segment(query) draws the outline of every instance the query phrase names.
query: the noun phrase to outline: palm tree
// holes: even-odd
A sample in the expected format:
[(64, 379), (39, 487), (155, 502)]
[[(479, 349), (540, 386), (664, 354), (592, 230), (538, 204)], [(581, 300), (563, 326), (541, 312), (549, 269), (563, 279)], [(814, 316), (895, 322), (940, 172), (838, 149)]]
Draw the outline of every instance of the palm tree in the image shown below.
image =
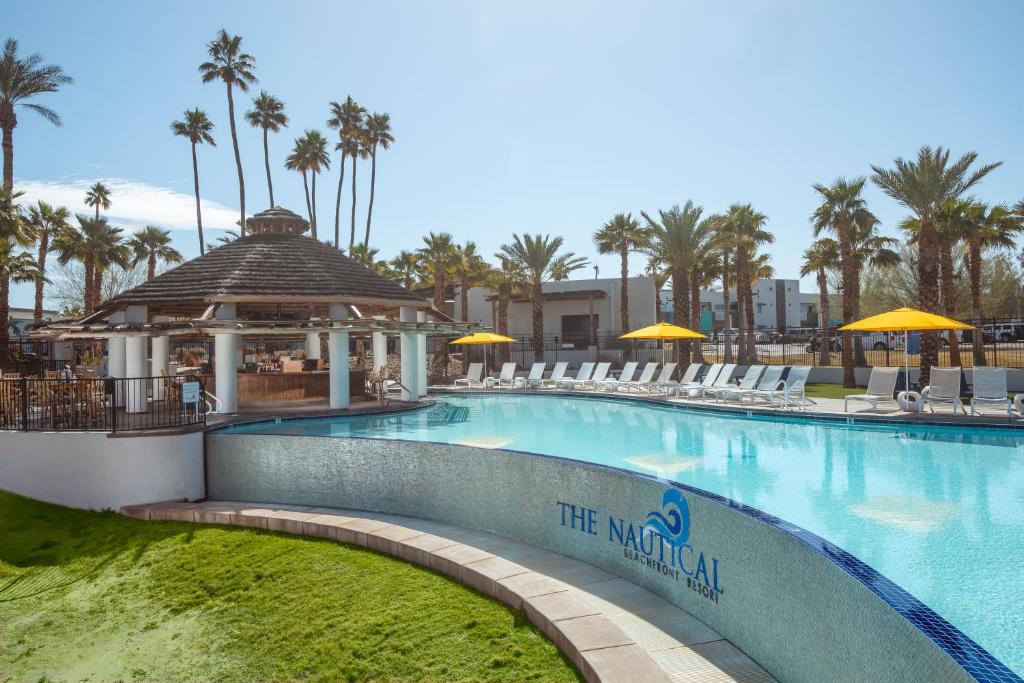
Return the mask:
[[(623, 333), (629, 331), (628, 276), (628, 257), (630, 252), (646, 248), (650, 241), (650, 231), (642, 226), (629, 214), (619, 213), (594, 233), (593, 238), (600, 254), (618, 254), (620, 258), (620, 328)], [(624, 347), (625, 353), (629, 354), (628, 342)]]
[(410, 290), (414, 287), (417, 281), (420, 270), (421, 264), (419, 256), (415, 253), (407, 250), (402, 250), (394, 257), (387, 262), (388, 270), (390, 277), (401, 282), (402, 286)]
[(378, 261), (376, 258), (379, 253), (379, 249), (373, 248), (363, 244), (358, 244), (353, 246), (348, 255), (353, 259), (370, 269), (380, 272), (386, 264), (382, 261)]
[[(950, 165), (948, 150), (938, 147), (923, 146), (918, 152), (916, 160), (907, 161), (901, 158), (895, 160), (893, 170), (872, 165), (873, 173), (872, 180), (887, 194), (910, 210), (920, 222), (918, 238), (918, 304), (925, 312), (940, 313), (937, 269), (939, 258), (939, 244), (935, 221), (939, 206), (946, 200), (959, 198), (1002, 163), (987, 164), (973, 171), (971, 167), (977, 159), (976, 152), (968, 152)], [(934, 332), (926, 332), (922, 334), (920, 361), (920, 386), (927, 385), (931, 367), (938, 364), (938, 338)]]
[(367, 116), (365, 126), (366, 136), (371, 162), (371, 184), (364, 243), (368, 243), (375, 195), (375, 180), (377, 153), (378, 147), (387, 150), (394, 141), (390, 124), (390, 114), (384, 113), (374, 113)]
[(35, 292), (33, 321), (35, 325), (41, 325), (43, 316), (43, 299), (46, 269), (46, 263), (51, 241), (70, 229), (69, 220), (70, 213), (65, 207), (54, 208), (49, 204), (40, 200), (35, 206), (29, 207), (26, 224), (28, 234), (38, 245), (36, 265), (38, 270), (38, 275), (35, 281)]
[(223, 246), (232, 242), (235, 240), (239, 239), (239, 232), (232, 230), (226, 230), (224, 235), (219, 236), (216, 240), (216, 243), (207, 243), (205, 246), (206, 250), (211, 250), (220, 246)]
[(162, 261), (167, 264), (174, 265), (182, 262), (183, 258), (180, 252), (173, 248), (170, 231), (149, 224), (142, 230), (134, 234), (125, 244), (133, 253), (132, 267), (144, 260), (147, 262), (147, 280), (153, 280), (156, 276), (156, 269), (158, 261)]
[(244, 178), (237, 137), (234, 108), (233, 90), (236, 86), (241, 93), (248, 92), (250, 84), (256, 83), (257, 79), (254, 74), (254, 57), (240, 51), (241, 37), (230, 35), (222, 28), (216, 38), (208, 44), (207, 48), (210, 60), (199, 65), (203, 84), (218, 80), (225, 84), (227, 97), (230, 129), (239, 184), (240, 200), (240, 217), (241, 235), (245, 236), (245, 223), (246, 219)]
[(525, 234), (521, 237), (514, 233), (512, 243), (501, 245), (501, 252), (521, 268), (527, 276), (531, 285), (532, 323), (534, 356), (537, 361), (542, 361), (544, 357), (544, 342), (542, 286), (545, 279), (549, 278), (552, 270), (558, 268), (570, 273), (589, 264), (586, 258), (576, 256), (571, 252), (558, 255), (563, 243), (563, 238), (539, 234), (533, 235)]
[(750, 204), (743, 205), (733, 204), (722, 220), (720, 234), (734, 251), (735, 261), (735, 278), (737, 285), (737, 300), (741, 317), (739, 348), (740, 364), (751, 364), (756, 362), (756, 350), (753, 339), (754, 321), (754, 314), (751, 284), (755, 280), (753, 258), (758, 247), (774, 242), (772, 234), (762, 229), (767, 220), (765, 215), (754, 210)]
[[(969, 275), (971, 299), (972, 323), (980, 328), (981, 322), (981, 286), (982, 256), (987, 250), (1011, 248), (1015, 245), (1015, 235), (1024, 229), (1024, 212), (1017, 212), (1004, 205), (989, 206), (980, 202), (970, 202), (964, 208), (961, 226), (961, 235), (967, 246), (965, 262)], [(974, 366), (987, 366), (981, 331), (977, 328), (972, 335)]]
[(0, 128), (2, 132), (3, 167), (3, 187), (9, 191), (13, 189), (13, 132), (18, 122), (15, 107), (20, 106), (32, 110), (54, 125), (62, 126), (61, 118), (55, 111), (45, 106), (27, 101), (38, 95), (57, 91), (63, 86), (72, 84), (74, 80), (57, 65), (44, 65), (40, 54), (33, 54), (23, 59), (18, 57), (18, 42), (12, 38), (7, 38), (0, 61)]
[[(498, 267), (492, 268), (485, 281), (486, 286), (494, 292), (496, 299), (496, 333), (508, 336), (509, 307), (513, 298), (523, 296), (529, 286), (529, 282), (520, 264), (503, 253), (495, 254), (499, 263)], [(508, 345), (502, 344), (499, 350), (501, 363), (507, 361), (509, 349)]]
[(489, 266), (479, 254), (475, 242), (467, 241), (465, 245), (457, 248), (457, 261), (456, 268), (459, 282), (460, 304), (460, 319), (464, 322), (468, 321), (468, 308), (469, 302), (468, 293), (470, 288), (479, 284), (486, 278), (490, 270)]
[[(840, 177), (830, 186), (815, 183), (814, 188), (823, 200), (810, 217), (815, 237), (819, 237), (824, 231), (833, 234), (839, 249), (838, 265), (840, 270), (842, 299), (842, 314), (844, 325), (853, 322), (857, 307), (856, 298), (859, 288), (860, 270), (853, 253), (853, 238), (855, 230), (865, 230), (879, 221), (867, 208), (862, 192), (866, 179), (862, 177), (850, 181)], [(854, 353), (853, 332), (844, 330), (844, 342), (842, 346), (843, 379), (844, 387), (851, 388), (856, 386), (854, 374)]]
[[(6, 240), (0, 240), (0, 278), (9, 288), (9, 283), (25, 283), (40, 279), (45, 279), (39, 269), (36, 261), (28, 251), (16, 251), (16, 243)], [(0, 319), (3, 329), (0, 333), (0, 354), (6, 354), (8, 349), (9, 329), (8, 323), (9, 317), (9, 309), (6, 301), (1, 301), (0, 306)]]
[(113, 265), (128, 267), (130, 254), (121, 237), (122, 230), (109, 225), (106, 218), (95, 219), (85, 215), (77, 214), (78, 228), (66, 231), (54, 240), (54, 250), (58, 252), (58, 262), (64, 265), (75, 259), (83, 264), (84, 277), (83, 290), (83, 310), (86, 315), (91, 314), (100, 303), (102, 276), (106, 269)]
[(110, 198), (111, 194), (110, 190), (100, 182), (97, 182), (87, 190), (84, 202), (86, 206), (91, 206), (95, 208), (95, 218), (97, 221), (100, 217), (100, 209), (106, 210), (110, 208), (111, 204)]
[(15, 270), (21, 271), (21, 266), (14, 267), (21, 255), (13, 251), (16, 245), (28, 246), (31, 242), (20, 207), (15, 202), (23, 193), (15, 193), (0, 184), (0, 245), (5, 249), (4, 253), (10, 273), (0, 273), (0, 356), (5, 356), (8, 352), (10, 286)]
[[(350, 147), (346, 140), (352, 130), (361, 129), (366, 111), (349, 95), (343, 103), (330, 101), (331, 115), (326, 124), (329, 128), (339, 130), (339, 140), (334, 149), (342, 152), (339, 167), (339, 180), (336, 198), (335, 229), (335, 246), (340, 248), (340, 206), (344, 177), (346, 156)], [(354, 240), (354, 229), (350, 241), (350, 247)]]
[(449, 279), (458, 261), (458, 249), (451, 234), (446, 232), (438, 233), (430, 232), (423, 238), (424, 246), (417, 250), (417, 254), (422, 262), (422, 267), (425, 279), (433, 284), (433, 307), (439, 311), (443, 311)]
[[(670, 271), (672, 283), (673, 319), (679, 326), (691, 325), (691, 289), (690, 285), (695, 263), (695, 258), (711, 236), (711, 226), (701, 220), (703, 209), (689, 199), (681, 210), (677, 204), (668, 211), (658, 211), (660, 220), (656, 221), (645, 212), (641, 212), (649, 226), (647, 251)], [(676, 356), (678, 362), (689, 364), (692, 346), (687, 340), (675, 347), (679, 349)]]
[(350, 129), (341, 144), (345, 147), (345, 152), (351, 160), (351, 167), (352, 175), (350, 184), (351, 188), (351, 216), (350, 245), (355, 243), (355, 224), (357, 180), (357, 159), (367, 159), (369, 155), (366, 132), (363, 128)]
[(311, 221), (312, 237), (316, 240), (318, 226), (316, 202), (316, 178), (323, 171), (329, 169), (330, 161), (330, 156), (327, 150), (327, 140), (318, 130), (305, 130), (303, 148), (305, 156), (305, 166), (310, 171), (311, 179)]
[[(701, 221), (698, 227), (698, 231), (705, 235), (705, 239), (698, 247), (693, 257), (693, 262), (690, 280), (690, 307), (691, 321), (690, 328), (699, 331), (701, 327), (701, 292), (710, 288), (720, 275), (721, 259), (716, 239), (715, 228), (721, 217), (717, 214), (712, 214)], [(692, 344), (692, 362), (704, 362), (701, 342), (697, 341)]]
[(208, 144), (212, 146), (216, 146), (212, 133), (214, 126), (204, 111), (198, 108), (184, 111), (184, 120), (171, 122), (171, 128), (174, 135), (184, 137), (190, 141), (191, 145), (197, 220), (197, 228), (200, 251), (201, 255), (205, 253), (201, 209), (198, 168), (196, 148), (198, 144)]
[(282, 101), (262, 90), (257, 98), (253, 98), (253, 109), (245, 114), (246, 119), (252, 127), (262, 129), (263, 146), (264, 150), (265, 169), (267, 178), (270, 207), (275, 207), (270, 166), (269, 162), (268, 137), (269, 132), (279, 132), (282, 127), (288, 127), (288, 118), (284, 111), (285, 107)]
[(309, 148), (310, 144), (309, 130), (303, 136), (295, 139), (292, 152), (286, 157), (285, 164), (286, 169), (297, 171), (302, 174), (305, 198), (312, 236), (316, 238), (317, 234), (314, 208), (310, 198), (309, 179), (309, 173), (311, 169), (312, 155)]
[(819, 364), (823, 366), (830, 366), (829, 341), (829, 313), (830, 309), (828, 289), (828, 272), (836, 267), (840, 260), (838, 241), (828, 238), (819, 238), (808, 247), (803, 253), (803, 262), (800, 273), (801, 277), (805, 277), (813, 273), (816, 277), (819, 293), (820, 330), (819, 335)]

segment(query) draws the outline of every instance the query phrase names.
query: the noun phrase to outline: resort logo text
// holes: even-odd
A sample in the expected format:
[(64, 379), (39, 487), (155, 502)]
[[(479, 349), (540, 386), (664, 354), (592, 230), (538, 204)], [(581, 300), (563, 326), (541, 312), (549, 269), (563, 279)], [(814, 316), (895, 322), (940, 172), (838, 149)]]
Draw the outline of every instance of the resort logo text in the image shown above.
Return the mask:
[[(725, 593), (720, 581), (718, 559), (707, 556), (688, 543), (691, 525), (691, 519), (688, 506), (679, 489), (669, 487), (663, 495), (661, 508), (649, 512), (644, 523), (640, 524), (609, 514), (607, 518), (607, 541), (622, 550), (624, 558), (678, 582), (685, 581), (687, 587), (716, 604)], [(563, 501), (556, 501), (560, 514), (561, 527), (594, 536), (603, 536), (600, 527), (601, 516), (597, 509)]]

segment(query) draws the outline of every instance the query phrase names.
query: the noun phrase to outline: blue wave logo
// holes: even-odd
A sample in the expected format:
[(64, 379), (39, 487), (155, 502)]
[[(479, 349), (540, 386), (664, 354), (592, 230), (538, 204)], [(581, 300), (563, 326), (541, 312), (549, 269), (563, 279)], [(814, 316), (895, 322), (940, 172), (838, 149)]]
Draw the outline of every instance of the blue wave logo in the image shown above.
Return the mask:
[(647, 517), (647, 525), (660, 535), (673, 546), (677, 548), (685, 544), (688, 539), (690, 530), (690, 516), (687, 503), (678, 489), (670, 488), (663, 494), (662, 511), (651, 511)]

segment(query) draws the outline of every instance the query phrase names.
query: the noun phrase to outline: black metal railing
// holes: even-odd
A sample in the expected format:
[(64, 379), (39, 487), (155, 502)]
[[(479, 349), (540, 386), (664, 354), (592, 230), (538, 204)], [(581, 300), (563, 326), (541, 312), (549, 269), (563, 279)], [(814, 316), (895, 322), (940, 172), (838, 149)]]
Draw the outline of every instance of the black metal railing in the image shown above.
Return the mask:
[(48, 378), (4, 376), (0, 381), (0, 430), (39, 431), (95, 431), (112, 432), (163, 429), (206, 424), (206, 405), (201, 380), (177, 377), (103, 378), (79, 378), (68, 380)]

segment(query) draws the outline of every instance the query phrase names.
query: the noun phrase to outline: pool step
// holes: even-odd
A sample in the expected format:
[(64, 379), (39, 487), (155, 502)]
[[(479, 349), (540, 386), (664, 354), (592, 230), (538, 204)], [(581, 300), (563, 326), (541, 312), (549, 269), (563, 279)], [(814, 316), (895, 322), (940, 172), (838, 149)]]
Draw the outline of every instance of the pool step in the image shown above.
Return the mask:
[(325, 538), (360, 546), (427, 566), (525, 613), (577, 667), (587, 681), (638, 683), (728, 681), (761, 682), (774, 680), (764, 670), (710, 627), (650, 592), (587, 563), (497, 535), (414, 518), (340, 509), (216, 501), (197, 503), (172, 502), (122, 507), (122, 513), (140, 519), (234, 525)]

